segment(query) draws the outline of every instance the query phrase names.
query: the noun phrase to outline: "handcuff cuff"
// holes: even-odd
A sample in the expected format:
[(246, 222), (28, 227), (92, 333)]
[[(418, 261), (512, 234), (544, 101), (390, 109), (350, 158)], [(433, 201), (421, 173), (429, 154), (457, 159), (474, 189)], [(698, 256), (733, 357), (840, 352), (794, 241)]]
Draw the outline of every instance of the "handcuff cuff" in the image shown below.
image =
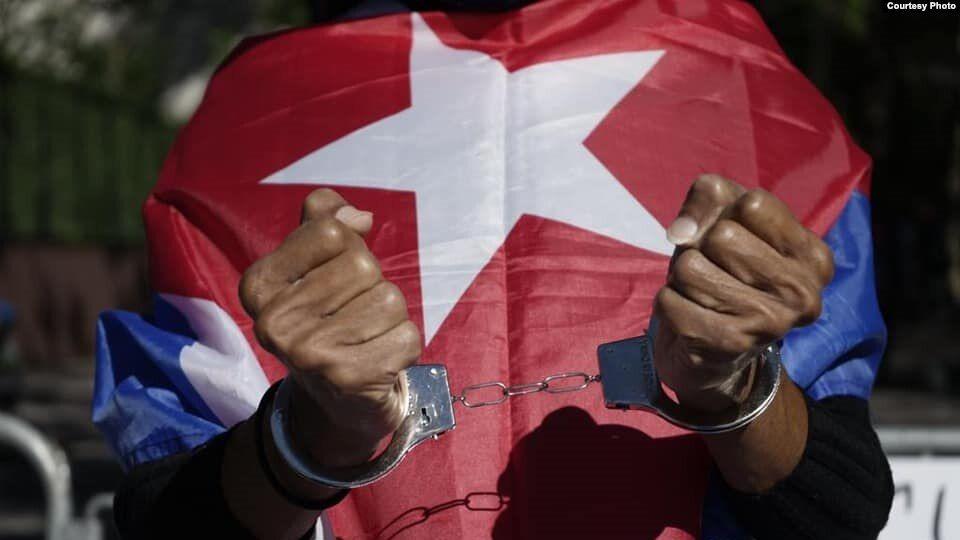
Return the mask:
[[(497, 381), (466, 387), (458, 397), (451, 394), (445, 366), (440, 364), (424, 364), (412, 366), (404, 371), (408, 392), (407, 413), (386, 449), (371, 461), (348, 467), (331, 467), (320, 464), (295, 445), (289, 426), (292, 384), (289, 378), (281, 382), (268, 412), (269, 427), (277, 451), (293, 472), (305, 480), (328, 487), (347, 489), (371, 484), (391, 472), (414, 447), (455, 428), (454, 403), (460, 403), (470, 408), (501, 403), (510, 397), (537, 392), (558, 393), (582, 390), (594, 382), (600, 382), (606, 407), (611, 409), (651, 411), (672, 424), (699, 433), (723, 433), (744, 427), (763, 413), (773, 401), (780, 385), (781, 371), (780, 350), (777, 344), (768, 345), (760, 351), (758, 366), (750, 393), (740, 405), (718, 413), (699, 412), (683, 408), (666, 395), (655, 369), (652, 356), (652, 339), (646, 335), (603, 344), (598, 347), (599, 375), (571, 372), (552, 375), (539, 382), (510, 386)], [(501, 395), (491, 400), (470, 400), (468, 391), (478, 391), (486, 388), (500, 389)], [(550, 383), (572, 380), (579, 384), (554, 386)]]

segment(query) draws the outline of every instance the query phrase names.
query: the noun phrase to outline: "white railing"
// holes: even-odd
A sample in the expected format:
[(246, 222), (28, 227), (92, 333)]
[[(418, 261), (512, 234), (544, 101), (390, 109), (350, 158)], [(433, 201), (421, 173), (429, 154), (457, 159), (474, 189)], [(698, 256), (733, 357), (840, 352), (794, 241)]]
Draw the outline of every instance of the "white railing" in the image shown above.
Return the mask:
[(954, 427), (924, 427), (887, 425), (876, 429), (882, 446), (888, 455), (919, 454), (960, 455), (960, 428)]
[(74, 516), (73, 510), (70, 466), (65, 454), (59, 446), (30, 425), (16, 417), (0, 413), (0, 444), (13, 448), (25, 456), (38, 473), (43, 484), (46, 503), (45, 528), (47, 540), (101, 540), (105, 535), (99, 519), (99, 513), (112, 506), (112, 495), (104, 493), (93, 497), (87, 504), (83, 516)]

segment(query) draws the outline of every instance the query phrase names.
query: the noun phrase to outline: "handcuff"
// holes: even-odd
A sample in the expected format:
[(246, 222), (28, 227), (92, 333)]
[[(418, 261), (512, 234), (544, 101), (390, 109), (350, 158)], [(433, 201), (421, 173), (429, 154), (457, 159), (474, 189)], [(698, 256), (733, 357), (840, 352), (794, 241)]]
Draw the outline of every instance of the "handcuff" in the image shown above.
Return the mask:
[[(331, 467), (318, 463), (294, 444), (290, 427), (291, 381), (288, 377), (279, 386), (269, 410), (269, 426), (276, 449), (293, 472), (304, 480), (344, 490), (372, 484), (393, 470), (413, 448), (455, 428), (454, 404), (459, 402), (468, 407), (495, 405), (511, 397), (541, 391), (556, 393), (582, 390), (594, 382), (600, 382), (606, 407), (613, 409), (650, 411), (672, 424), (699, 433), (723, 433), (744, 427), (763, 413), (773, 401), (780, 385), (781, 373), (780, 349), (776, 343), (761, 349), (758, 367), (750, 393), (739, 406), (717, 413), (699, 412), (683, 408), (666, 395), (654, 366), (652, 355), (652, 341), (648, 335), (602, 344), (598, 347), (599, 375), (590, 376), (584, 373), (564, 373), (550, 376), (539, 382), (510, 386), (497, 382), (474, 385), (468, 389), (493, 388), (503, 393), (495, 400), (472, 401), (465, 390), (457, 397), (451, 393), (445, 366), (440, 364), (424, 364), (412, 366), (404, 371), (408, 392), (407, 413), (384, 451), (371, 461), (348, 467)], [(551, 387), (551, 383), (575, 379), (579, 384)]]

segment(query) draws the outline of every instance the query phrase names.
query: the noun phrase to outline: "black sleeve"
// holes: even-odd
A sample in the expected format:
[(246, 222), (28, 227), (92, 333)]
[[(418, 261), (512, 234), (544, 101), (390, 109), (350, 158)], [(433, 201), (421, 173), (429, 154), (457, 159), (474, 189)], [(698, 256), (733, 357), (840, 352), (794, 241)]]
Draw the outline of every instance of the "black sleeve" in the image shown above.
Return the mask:
[[(246, 539), (254, 538), (229, 510), (221, 486), (221, 468), (229, 432), (213, 437), (204, 445), (193, 450), (139, 465), (130, 471), (117, 490), (114, 500), (114, 519), (121, 537), (125, 539), (217, 538)], [(340, 502), (349, 491), (345, 490), (323, 505), (329, 508)], [(312, 529), (305, 532), (304, 539), (312, 538)]]
[(767, 492), (757, 495), (742, 493), (725, 486), (732, 509), (740, 524), (756, 539), (829, 539), (842, 540), (875, 539), (885, 524), (892, 504), (894, 488), (888, 462), (870, 422), (867, 401), (856, 397), (838, 396), (815, 401), (808, 398), (809, 426), (807, 445), (801, 460), (793, 473)]
[[(235, 426), (231, 430), (214, 437), (203, 445), (192, 450), (136, 466), (124, 478), (114, 497), (114, 519), (121, 537), (126, 539), (217, 538), (248, 539), (254, 537), (230, 511), (222, 489), (221, 474), (227, 443)], [(345, 498), (350, 490), (343, 490), (330, 498), (321, 502), (307, 501), (305, 508), (319, 511), (336, 505)], [(275, 384), (264, 395), (256, 412), (248, 421), (262, 427), (264, 412), (279, 385)], [(280, 485), (269, 469), (264, 469), (267, 479), (271, 482), (276, 494), (294, 504), (302, 504), (305, 500), (290, 498), (295, 496)], [(262, 433), (256, 429), (256, 444), (260, 445), (260, 463), (252, 466), (268, 467), (262, 451)], [(314, 534), (312, 526), (301, 538), (308, 539)]]
[(121, 538), (191, 538), (195, 537), (244, 539), (253, 538), (229, 511), (221, 489), (221, 466), (229, 432), (215, 437), (204, 445), (193, 450), (136, 466), (128, 474), (117, 490), (114, 501), (114, 518)]

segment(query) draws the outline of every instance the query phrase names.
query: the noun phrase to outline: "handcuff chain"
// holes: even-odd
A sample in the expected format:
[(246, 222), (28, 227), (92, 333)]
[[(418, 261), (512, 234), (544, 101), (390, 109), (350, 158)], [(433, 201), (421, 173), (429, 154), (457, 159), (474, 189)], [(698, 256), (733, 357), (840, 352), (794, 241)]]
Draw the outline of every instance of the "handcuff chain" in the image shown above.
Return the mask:
[[(544, 377), (541, 381), (508, 386), (500, 381), (487, 382), (471, 385), (463, 388), (460, 394), (452, 397), (453, 404), (459, 402), (468, 409), (501, 404), (512, 397), (542, 392), (554, 394), (578, 391), (586, 389), (591, 383), (599, 382), (600, 374), (593, 375), (583, 372), (565, 372)], [(476, 396), (478, 392), (487, 388), (499, 388), (499, 394), (495, 398), (483, 400), (482, 399), (470, 400), (470, 394)], [(571, 380), (580, 382), (576, 384), (569, 383)], [(561, 381), (569, 381), (565, 383)]]

